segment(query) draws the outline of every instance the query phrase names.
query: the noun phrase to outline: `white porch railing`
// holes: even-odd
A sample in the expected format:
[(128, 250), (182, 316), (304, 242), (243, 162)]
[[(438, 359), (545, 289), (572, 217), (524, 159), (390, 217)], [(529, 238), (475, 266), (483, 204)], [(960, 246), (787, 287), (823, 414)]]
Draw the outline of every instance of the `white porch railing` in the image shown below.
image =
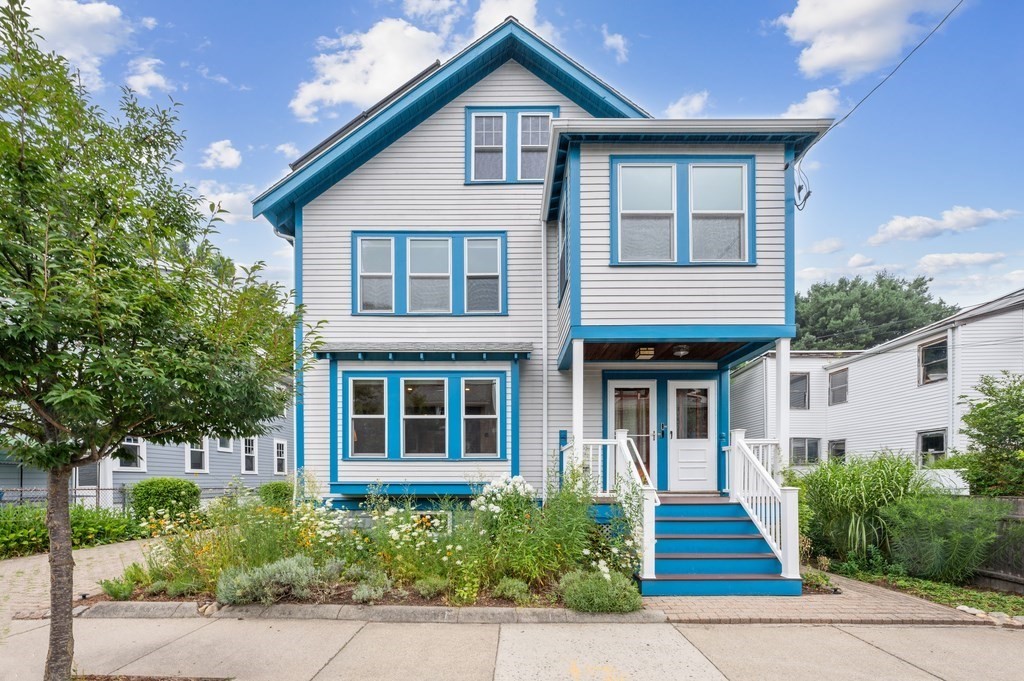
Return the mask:
[(760, 462), (772, 478), (778, 480), (777, 476), (781, 468), (781, 463), (779, 460), (779, 444), (776, 440), (758, 439), (744, 439), (747, 445), (756, 459)]
[(764, 441), (757, 441), (760, 453), (756, 454), (744, 436), (745, 430), (732, 430), (728, 461), (729, 499), (740, 502), (782, 564), (782, 577), (799, 578), (798, 489), (793, 487), (780, 487), (761, 459), (769, 449)]
[(626, 430), (615, 430), (615, 439), (584, 439), (577, 448), (571, 441), (561, 448), (564, 466), (579, 465), (587, 476), (597, 496), (617, 497), (620, 485), (625, 483), (639, 487), (643, 498), (642, 516), (639, 527), (634, 528), (635, 534), (634, 539), (641, 548), (641, 578), (650, 579), (655, 578), (655, 509), (660, 503), (657, 493), (634, 441), (628, 437)]

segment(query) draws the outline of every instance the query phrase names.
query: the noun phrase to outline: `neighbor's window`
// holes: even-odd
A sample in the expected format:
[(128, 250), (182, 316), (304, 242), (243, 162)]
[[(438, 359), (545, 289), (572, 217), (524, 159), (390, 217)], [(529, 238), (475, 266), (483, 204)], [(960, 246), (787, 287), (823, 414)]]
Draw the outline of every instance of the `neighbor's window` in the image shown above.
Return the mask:
[(747, 207), (746, 176), (746, 165), (692, 165), (690, 191), (691, 261), (741, 261), (746, 259)]
[(812, 438), (791, 438), (790, 442), (791, 452), (791, 465), (807, 465), (819, 463), (819, 440)]
[(242, 473), (253, 474), (258, 473), (258, 442), (256, 437), (246, 437), (242, 439)]
[(408, 241), (409, 250), (408, 311), (414, 313), (451, 313), (451, 273), (450, 240), (442, 238), (415, 238)]
[(386, 383), (384, 379), (354, 379), (351, 384), (352, 392), (351, 443), (351, 457), (385, 457), (387, 449)]
[(445, 379), (410, 379), (403, 381), (403, 455), (409, 457), (432, 457), (445, 456), (447, 451), (446, 404), (447, 400)]
[(619, 165), (618, 220), (618, 252), (620, 262), (675, 262), (675, 165)]
[(275, 475), (283, 475), (287, 473), (287, 442), (280, 440), (274, 440)]
[(206, 440), (194, 443), (188, 443), (185, 445), (186, 451), (186, 472), (206, 472), (207, 468), (207, 461)]
[(830, 461), (834, 461), (842, 463), (845, 462), (846, 454), (846, 440), (834, 440), (828, 442), (828, 456)]
[(846, 403), (848, 398), (848, 369), (843, 369), (829, 374), (829, 394), (828, 405), (834, 405)]
[(129, 436), (123, 440), (121, 450), (129, 456), (118, 461), (118, 468), (123, 469), (134, 469), (141, 470), (143, 465), (142, 452), (143, 446), (142, 439), (137, 437)]
[(472, 118), (473, 131), (472, 142), (472, 180), (504, 180), (505, 163), (504, 158), (504, 139), (505, 119), (503, 114), (474, 114)]
[(946, 380), (948, 376), (948, 354), (947, 339), (923, 345), (919, 347), (919, 380), (922, 385)]
[(465, 379), (463, 383), (463, 408), (464, 456), (498, 456), (499, 452), (498, 394), (498, 381), (494, 379)]
[(921, 465), (925, 466), (935, 462), (944, 458), (946, 454), (946, 430), (936, 430), (934, 431), (927, 431), (918, 433), (918, 451)]
[(394, 312), (394, 300), (393, 241), (388, 238), (360, 238), (358, 242), (359, 248), (359, 311), (364, 312)]
[(519, 180), (544, 180), (548, 143), (549, 145), (551, 115), (547, 113), (539, 114), (520, 114)]
[(500, 240), (496, 238), (469, 238), (465, 240), (466, 256), (466, 274), (465, 309), (467, 313), (501, 312), (501, 255)]
[(809, 399), (809, 373), (790, 373), (790, 409), (804, 410), (809, 409), (810, 400)]
[(218, 437), (217, 443), (217, 447), (218, 451), (232, 451), (233, 445), (233, 439), (229, 437)]

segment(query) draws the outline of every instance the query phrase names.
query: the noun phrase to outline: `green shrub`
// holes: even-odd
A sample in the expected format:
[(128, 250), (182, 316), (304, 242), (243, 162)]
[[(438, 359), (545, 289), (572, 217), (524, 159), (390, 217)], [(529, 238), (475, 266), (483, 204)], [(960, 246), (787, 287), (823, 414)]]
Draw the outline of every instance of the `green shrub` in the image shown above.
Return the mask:
[[(0, 558), (39, 553), (47, 551), (49, 547), (49, 538), (45, 523), (45, 504), (26, 504), (0, 506)], [(140, 537), (143, 533), (136, 520), (117, 509), (96, 508), (75, 504), (70, 507), (73, 548), (79, 548), (112, 543)]]
[(970, 453), (959, 452), (961, 453), (950, 454), (944, 457), (938, 459), (928, 464), (926, 468), (930, 469), (953, 470), (965, 470), (970, 464), (975, 455)]
[(125, 577), (103, 580), (98, 583), (102, 589), (112, 600), (122, 601), (131, 599), (135, 589), (136, 583)]
[(813, 543), (823, 552), (832, 552), (842, 560), (850, 556), (864, 557), (869, 546), (886, 547), (885, 529), (880, 514), (882, 508), (906, 498), (918, 496), (927, 489), (911, 459), (893, 454), (883, 454), (874, 458), (848, 460), (844, 463), (828, 462), (809, 472), (800, 479), (801, 491), (811, 512), (809, 532)]
[(159, 477), (144, 480), (130, 487), (130, 498), (132, 510), (136, 517), (143, 519), (148, 518), (151, 513), (151, 509), (155, 511), (166, 510), (173, 513), (183, 512), (187, 514), (198, 510), (201, 491), (197, 484), (189, 480), (165, 477)]
[(532, 599), (532, 594), (528, 585), (522, 580), (510, 577), (503, 577), (492, 590), (493, 597), (511, 601), (520, 606), (528, 604)]
[(427, 576), (416, 581), (413, 585), (414, 590), (424, 599), (432, 599), (445, 593), (448, 588), (448, 580), (441, 576)]
[(970, 438), (972, 456), (965, 460), (964, 476), (970, 486), (971, 494), (993, 496), (1024, 496), (1024, 386), (1024, 375), (1004, 371), (1001, 376), (983, 376), (976, 387), (982, 399), (969, 402), (969, 407), (962, 417), (964, 434)]
[(224, 571), (218, 580), (216, 592), (218, 601), (234, 605), (257, 602), (268, 604), (290, 597), (302, 600), (309, 599), (313, 594), (314, 589), (321, 584), (321, 579), (311, 557), (297, 555), (251, 569), (236, 567)]
[(204, 586), (195, 575), (183, 574), (176, 577), (166, 582), (165, 592), (168, 597), (173, 598), (177, 598), (181, 596), (190, 596), (204, 591)]
[(617, 572), (603, 573), (599, 571), (583, 571), (577, 570), (564, 575), (559, 584), (559, 589), (566, 606), (574, 610), (584, 612), (630, 612), (638, 610), (642, 607), (642, 599), (634, 583), (629, 577)]
[(966, 583), (989, 556), (996, 540), (1000, 523), (1009, 515), (1011, 508), (1009, 503), (1000, 500), (939, 495), (929, 495), (924, 497), (905, 499), (882, 510), (882, 516), (888, 532), (890, 552), (894, 561), (904, 566), (909, 575), (957, 584)]
[(286, 481), (274, 481), (265, 483), (258, 488), (257, 492), (261, 501), (264, 505), (286, 509), (293, 505), (293, 488), (291, 483)]
[(360, 583), (353, 589), (352, 597), (353, 601), (360, 603), (370, 603), (381, 600), (388, 591), (382, 586), (365, 583)]

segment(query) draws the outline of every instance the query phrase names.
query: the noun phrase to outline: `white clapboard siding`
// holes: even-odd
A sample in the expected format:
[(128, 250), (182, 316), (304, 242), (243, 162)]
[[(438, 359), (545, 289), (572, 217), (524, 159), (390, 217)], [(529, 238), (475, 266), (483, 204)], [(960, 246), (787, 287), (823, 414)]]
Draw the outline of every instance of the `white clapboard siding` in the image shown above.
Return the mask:
[[(782, 145), (747, 146), (740, 149), (734, 146), (647, 145), (640, 152), (635, 145), (613, 144), (584, 144), (581, 151), (581, 323), (585, 325), (626, 324), (785, 324), (785, 211), (784, 154)], [(756, 266), (646, 267), (610, 267), (610, 155), (634, 153), (724, 155), (741, 153), (755, 155), (756, 197)], [(650, 285), (656, 279), (659, 286)]]
[[(824, 453), (828, 438), (828, 405), (827, 375), (823, 368), (830, 360), (826, 358), (801, 355), (793, 352), (790, 358), (790, 373), (810, 373), (809, 398), (809, 409), (790, 409), (790, 437), (819, 439), (821, 448), (820, 452)], [(777, 436), (776, 425), (776, 390), (777, 371), (774, 357), (766, 358), (766, 379), (765, 392), (768, 405), (766, 427), (767, 437), (774, 440)], [(787, 387), (785, 394), (785, 406), (789, 409), (789, 392)]]
[[(748, 438), (766, 438), (766, 422), (768, 418), (769, 405), (766, 394), (766, 370), (767, 358), (762, 357), (750, 362), (738, 371), (734, 372), (731, 378), (730, 397), (730, 428), (735, 429), (744, 429)], [(774, 407), (774, 398), (770, 402)]]

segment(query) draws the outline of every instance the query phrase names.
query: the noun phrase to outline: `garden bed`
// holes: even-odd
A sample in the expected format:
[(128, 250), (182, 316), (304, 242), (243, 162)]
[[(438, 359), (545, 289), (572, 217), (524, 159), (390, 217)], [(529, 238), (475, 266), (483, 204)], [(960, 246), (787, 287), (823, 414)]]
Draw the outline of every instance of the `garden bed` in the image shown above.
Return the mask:
[(971, 587), (951, 585), (946, 583), (912, 577), (865, 573), (858, 573), (845, 576), (922, 598), (929, 601), (956, 608), (961, 605), (989, 612), (1002, 612), (1011, 617), (1024, 616), (1024, 595), (1008, 593)]

